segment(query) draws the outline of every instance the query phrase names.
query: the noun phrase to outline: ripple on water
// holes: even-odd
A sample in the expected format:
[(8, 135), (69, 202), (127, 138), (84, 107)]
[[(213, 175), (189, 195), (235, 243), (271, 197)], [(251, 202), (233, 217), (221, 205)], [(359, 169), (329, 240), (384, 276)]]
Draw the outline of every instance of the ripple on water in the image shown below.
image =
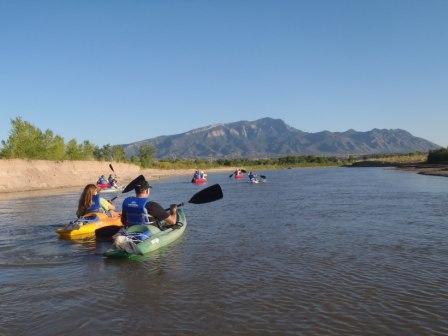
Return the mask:
[[(60, 196), (0, 202), (0, 296), (2, 300), (2, 313), (0, 317), (0, 334), (11, 335), (86, 335), (139, 335), (143, 334), (178, 335), (260, 334), (265, 335), (448, 335), (448, 322), (445, 316), (448, 309), (448, 246), (445, 241), (448, 231), (448, 211), (446, 207), (448, 180), (377, 169), (308, 169), (266, 172), (270, 181), (260, 187), (230, 180), (226, 174), (211, 174), (211, 180), (221, 183), (225, 194), (223, 201), (200, 206), (188, 205), (186, 209), (189, 225), (185, 236), (176, 243), (136, 262), (103, 259), (101, 255), (111, 244), (107, 242), (59, 240), (53, 231), (73, 216), (77, 195)], [(180, 178), (154, 184), (154, 199), (168, 205), (175, 199), (187, 199), (198, 189)]]

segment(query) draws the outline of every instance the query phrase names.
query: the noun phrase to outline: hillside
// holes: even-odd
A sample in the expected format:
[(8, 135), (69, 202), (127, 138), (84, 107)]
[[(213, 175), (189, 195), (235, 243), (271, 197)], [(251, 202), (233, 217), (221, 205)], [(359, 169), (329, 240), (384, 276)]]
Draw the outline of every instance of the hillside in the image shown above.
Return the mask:
[(242, 157), (249, 158), (268, 157), (286, 155), (334, 155), (392, 153), (404, 153), (418, 151), (426, 151), (439, 148), (439, 146), (424, 139), (414, 136), (405, 130), (397, 129), (375, 129), (365, 132), (358, 132), (354, 130), (349, 130), (345, 132), (333, 132), (325, 131), (314, 133), (304, 132), (288, 125), (281, 119), (265, 118), (253, 121), (241, 121), (225, 124), (212, 125), (192, 130), (184, 133), (168, 136), (162, 136), (124, 145), (126, 155), (130, 156), (138, 154), (139, 147), (145, 144), (153, 144), (157, 149), (158, 158), (176, 157), (183, 158), (209, 157), (207, 156), (233, 158)]

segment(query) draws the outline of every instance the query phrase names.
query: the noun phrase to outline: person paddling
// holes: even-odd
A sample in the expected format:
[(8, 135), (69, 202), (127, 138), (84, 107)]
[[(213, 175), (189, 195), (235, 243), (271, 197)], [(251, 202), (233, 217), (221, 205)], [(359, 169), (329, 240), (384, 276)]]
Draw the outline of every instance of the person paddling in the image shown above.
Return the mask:
[(83, 216), (89, 213), (95, 213), (102, 212), (107, 213), (108, 211), (112, 218), (113, 217), (117, 216), (114, 205), (105, 199), (99, 196), (98, 191), (98, 187), (93, 184), (88, 184), (84, 189), (80, 197), (78, 204), (77, 214), (78, 218)]
[(196, 180), (200, 178), (200, 174), (199, 170), (196, 170), (193, 176), (193, 181)]
[(101, 186), (108, 184), (108, 183), (105, 176), (103, 175), (102, 175), (97, 179), (99, 180), (95, 183)]
[(118, 188), (118, 186), (116, 178), (111, 174), (110, 174), (108, 178), (108, 183), (111, 188)]
[(151, 224), (150, 216), (158, 221), (164, 221), (168, 225), (175, 225), (177, 221), (177, 205), (173, 203), (170, 207), (169, 213), (163, 209), (161, 205), (153, 201), (149, 200), (152, 188), (146, 180), (143, 179), (135, 183), (134, 188), (136, 196), (132, 197), (127, 197), (123, 202), (121, 220), (124, 226), (128, 227), (134, 225), (146, 225)]
[(257, 176), (257, 175), (250, 171), (248, 175), (249, 181), (253, 182), (254, 181), (256, 180)]

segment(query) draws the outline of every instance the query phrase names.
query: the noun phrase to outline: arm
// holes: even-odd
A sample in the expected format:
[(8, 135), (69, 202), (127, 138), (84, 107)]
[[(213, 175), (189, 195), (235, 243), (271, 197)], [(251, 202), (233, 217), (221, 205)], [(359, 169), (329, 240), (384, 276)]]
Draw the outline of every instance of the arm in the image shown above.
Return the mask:
[(176, 205), (172, 205), (169, 212), (165, 211), (161, 205), (155, 202), (148, 202), (146, 206), (146, 208), (150, 216), (155, 218), (155, 219), (160, 221), (164, 220), (168, 225), (172, 225), (176, 224), (177, 220), (177, 207)]
[(106, 211), (115, 210), (115, 206), (111, 203), (105, 199), (104, 198), (100, 198), (100, 204), (102, 208)]
[(176, 204), (172, 204), (170, 207), (170, 215), (165, 220), (168, 225), (172, 225), (176, 224), (177, 220), (177, 206)]

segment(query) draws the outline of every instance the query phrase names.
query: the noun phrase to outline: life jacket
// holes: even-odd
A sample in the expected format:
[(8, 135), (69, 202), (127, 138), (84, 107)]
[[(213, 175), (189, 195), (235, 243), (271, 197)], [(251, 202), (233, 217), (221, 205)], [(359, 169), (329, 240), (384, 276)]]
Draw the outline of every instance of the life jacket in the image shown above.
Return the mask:
[(149, 198), (129, 197), (123, 200), (122, 211), (126, 216), (126, 226), (139, 225), (146, 225), (150, 223), (149, 215), (145, 206), (149, 202)]
[(102, 208), (100, 202), (100, 197), (97, 193), (97, 195), (94, 195), (92, 199), (92, 204), (87, 210), (86, 208), (86, 213), (92, 212), (95, 213), (102, 212)]

